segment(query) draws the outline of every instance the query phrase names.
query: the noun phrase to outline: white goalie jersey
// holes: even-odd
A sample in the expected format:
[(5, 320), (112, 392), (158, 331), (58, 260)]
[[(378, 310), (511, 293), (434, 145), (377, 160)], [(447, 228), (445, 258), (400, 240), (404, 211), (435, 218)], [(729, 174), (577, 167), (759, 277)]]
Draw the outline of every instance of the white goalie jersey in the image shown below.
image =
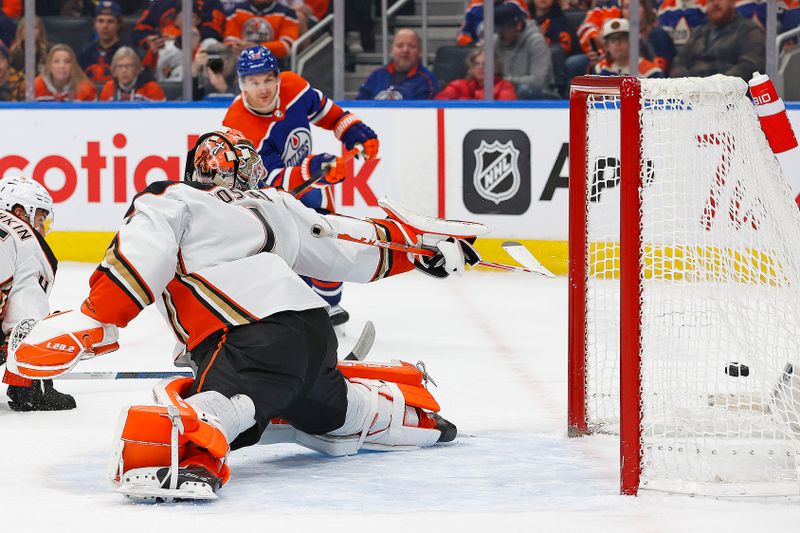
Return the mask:
[(54, 281), (57, 262), (51, 250), (42, 237), (28, 224), (6, 211), (0, 211), (0, 314), (2, 318), (2, 331), (6, 335), (20, 319), (27, 318), (42, 318), (50, 313), (48, 295)]
[(178, 339), (190, 349), (213, 332), (253, 322), (282, 311), (300, 311), (327, 305), (302, 280), (298, 274), (325, 280), (367, 282), (413, 268), (406, 255), (356, 243), (314, 236), (311, 229), (319, 225), (327, 232), (340, 232), (371, 239), (387, 239), (389, 231), (380, 222), (329, 215), (323, 216), (304, 206), (288, 193), (275, 189), (262, 189), (243, 192), (182, 182), (157, 182), (136, 197), (120, 229), (90, 281), (91, 291), (82, 308), (83, 312), (99, 321), (123, 327), (147, 305), (156, 303)]

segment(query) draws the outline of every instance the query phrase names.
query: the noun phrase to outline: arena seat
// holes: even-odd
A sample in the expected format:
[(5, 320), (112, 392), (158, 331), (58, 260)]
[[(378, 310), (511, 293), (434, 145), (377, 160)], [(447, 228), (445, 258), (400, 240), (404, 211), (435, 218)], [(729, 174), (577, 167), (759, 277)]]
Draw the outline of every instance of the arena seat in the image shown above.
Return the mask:
[(41, 17), (46, 31), (48, 40), (50, 44), (67, 44), (78, 54), (82, 47), (91, 42), (94, 31), (94, 22), (92, 18), (87, 17), (75, 18), (56, 16)]
[(466, 59), (471, 47), (453, 46), (442, 46), (436, 52), (433, 69), (435, 75), (439, 81), (441, 89), (453, 80), (464, 78), (467, 72)]
[(575, 31), (576, 31), (583, 22), (585, 18), (587, 11), (585, 10), (576, 10), (565, 10), (564, 13), (569, 23)]

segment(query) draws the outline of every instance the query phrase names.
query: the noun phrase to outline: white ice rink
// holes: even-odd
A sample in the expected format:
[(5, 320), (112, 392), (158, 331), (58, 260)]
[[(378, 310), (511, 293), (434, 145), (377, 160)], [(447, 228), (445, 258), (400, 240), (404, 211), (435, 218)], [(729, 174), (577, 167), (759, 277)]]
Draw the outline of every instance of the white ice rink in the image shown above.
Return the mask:
[[(458, 425), (460, 432), (473, 435), (442, 446), (412, 452), (370, 453), (334, 460), (292, 445), (254, 446), (231, 454), (232, 478), (214, 503), (135, 505), (113, 491), (105, 476), (106, 462), (119, 408), (126, 403), (149, 403), (151, 381), (59, 381), (58, 388), (75, 395), (79, 408), (64, 413), (14, 413), (0, 394), (0, 531), (12, 533), (49, 532), (234, 532), (341, 531), (354, 532), (420, 531), (631, 532), (800, 532), (800, 504), (784, 500), (736, 502), (653, 493), (636, 498), (618, 496), (616, 440), (610, 437), (566, 439), (566, 280), (513, 274), (475, 272), (444, 282), (413, 273), (366, 286), (347, 285), (343, 304), (351, 312), (350, 336), (340, 349), (345, 353), (367, 318), (374, 321), (378, 336), (369, 359), (423, 360), (440, 388), (434, 390), (444, 416)], [(172, 337), (154, 309), (148, 309), (122, 332), (120, 351), (78, 366), (78, 370), (171, 370)], [(86, 294), (90, 265), (63, 263), (52, 296), (53, 309), (75, 308)]]

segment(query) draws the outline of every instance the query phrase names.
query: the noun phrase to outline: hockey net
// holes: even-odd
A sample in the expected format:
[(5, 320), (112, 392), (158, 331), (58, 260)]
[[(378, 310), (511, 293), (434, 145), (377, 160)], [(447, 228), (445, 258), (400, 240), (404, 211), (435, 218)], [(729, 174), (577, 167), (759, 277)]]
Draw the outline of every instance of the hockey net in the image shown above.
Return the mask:
[(577, 78), (571, 92), (570, 189), (570, 434), (601, 433), (621, 434), (621, 492), (633, 494), (640, 488), (715, 495), (800, 495), (800, 254), (800, 214), (776, 160), (765, 140), (742, 79), (717, 76), (704, 79), (649, 80)]

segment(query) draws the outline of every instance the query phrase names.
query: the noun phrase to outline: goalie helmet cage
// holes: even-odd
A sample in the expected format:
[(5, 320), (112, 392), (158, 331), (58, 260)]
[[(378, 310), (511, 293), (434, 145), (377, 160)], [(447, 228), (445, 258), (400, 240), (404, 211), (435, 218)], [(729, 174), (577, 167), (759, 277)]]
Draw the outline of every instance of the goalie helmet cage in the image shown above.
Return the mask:
[(573, 80), (570, 97), (569, 355), (568, 435), (599, 433), (620, 434), (620, 493), (636, 495), (640, 488), (722, 496), (800, 495), (800, 379), (795, 372), (800, 354), (800, 214), (774, 155), (769, 149), (741, 79), (721, 76), (667, 80), (584, 76)]

